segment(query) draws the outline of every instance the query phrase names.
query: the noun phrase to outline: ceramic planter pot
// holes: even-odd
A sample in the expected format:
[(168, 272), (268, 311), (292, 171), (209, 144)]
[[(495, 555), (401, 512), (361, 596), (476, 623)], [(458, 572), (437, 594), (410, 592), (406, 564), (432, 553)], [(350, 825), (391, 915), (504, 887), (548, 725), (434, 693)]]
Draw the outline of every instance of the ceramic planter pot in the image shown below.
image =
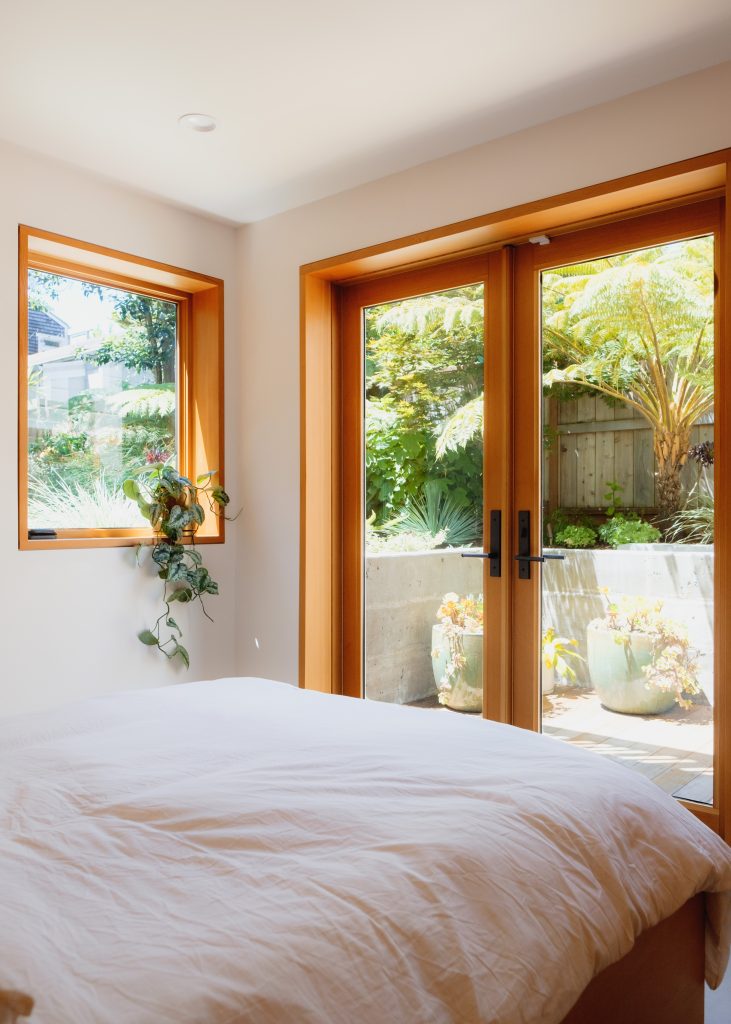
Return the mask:
[(449, 658), (449, 648), (440, 624), (432, 626), (432, 663), (434, 678), (444, 703), (453, 710), (473, 712), (481, 712), (483, 703), (483, 633), (464, 633), (462, 637), (464, 654), (466, 663), (451, 681), (451, 689), (445, 691), (440, 688), (440, 681), (444, 676)]
[(616, 642), (617, 633), (605, 626), (601, 620), (594, 620), (588, 624), (587, 633), (588, 665), (592, 683), (602, 703), (607, 709), (627, 714), (645, 715), (664, 714), (675, 705), (675, 695), (648, 685), (642, 669), (652, 661), (653, 638), (648, 634), (638, 631), (629, 633), (630, 641), (628, 645)]

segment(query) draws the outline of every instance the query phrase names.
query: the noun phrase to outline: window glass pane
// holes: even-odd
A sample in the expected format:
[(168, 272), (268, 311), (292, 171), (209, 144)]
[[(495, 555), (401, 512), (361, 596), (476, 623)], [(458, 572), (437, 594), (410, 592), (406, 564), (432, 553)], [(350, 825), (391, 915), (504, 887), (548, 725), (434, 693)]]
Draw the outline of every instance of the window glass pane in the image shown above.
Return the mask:
[(28, 530), (131, 527), (148, 525), (134, 503), (123, 497), (123, 479), (142, 464), (174, 457), (176, 447), (176, 383), (178, 307), (176, 303), (30, 269), (28, 276)]

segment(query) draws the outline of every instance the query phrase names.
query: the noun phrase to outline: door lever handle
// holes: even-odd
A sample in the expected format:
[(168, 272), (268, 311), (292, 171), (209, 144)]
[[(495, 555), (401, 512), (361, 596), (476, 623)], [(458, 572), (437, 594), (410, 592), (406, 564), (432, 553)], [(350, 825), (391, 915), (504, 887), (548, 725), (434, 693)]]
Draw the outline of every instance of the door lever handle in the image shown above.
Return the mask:
[(531, 555), (531, 517), (529, 511), (518, 511), (518, 552), (514, 557), (519, 564), (518, 575), (519, 579), (530, 579), (530, 563), (541, 563), (547, 560), (564, 560), (566, 556), (558, 554), (549, 554)]
[(558, 554), (525, 555), (524, 555), (519, 554), (514, 556), (516, 561), (541, 562), (548, 560), (565, 560), (565, 556)]
[(489, 560), (490, 564), (489, 575), (492, 577), (500, 577), (502, 564), (501, 553), (502, 538), (501, 533), (501, 510), (491, 510), (490, 515), (490, 541), (489, 545), (490, 549), (488, 552), (463, 552), (461, 557), (481, 558)]

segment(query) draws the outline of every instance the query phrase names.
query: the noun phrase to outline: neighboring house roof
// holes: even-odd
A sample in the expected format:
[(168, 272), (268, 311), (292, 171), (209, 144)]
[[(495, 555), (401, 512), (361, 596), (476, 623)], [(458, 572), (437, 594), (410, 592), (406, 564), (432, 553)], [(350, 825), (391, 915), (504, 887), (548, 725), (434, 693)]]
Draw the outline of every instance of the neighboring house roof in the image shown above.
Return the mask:
[(60, 318), (53, 313), (29, 309), (28, 314), (28, 354), (35, 354), (39, 351), (38, 339), (39, 335), (50, 335), (58, 337), (66, 337), (69, 326)]

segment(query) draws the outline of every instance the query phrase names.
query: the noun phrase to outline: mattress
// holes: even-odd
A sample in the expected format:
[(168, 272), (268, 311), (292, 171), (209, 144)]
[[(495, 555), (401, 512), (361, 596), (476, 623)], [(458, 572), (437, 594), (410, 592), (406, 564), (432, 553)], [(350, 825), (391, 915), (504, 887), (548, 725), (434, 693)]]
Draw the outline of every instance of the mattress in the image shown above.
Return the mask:
[(263, 679), (237, 678), (114, 695), (0, 722), (0, 988), (19, 989), (35, 998), (34, 1024), (287, 1024), (558, 1023), (596, 973), (628, 952), (639, 934), (669, 916), (696, 893), (707, 892), (707, 981), (716, 986), (726, 965), (731, 924), (731, 851), (718, 837), (646, 779), (611, 761), (540, 735), (454, 713), (393, 706), (310, 692)]

